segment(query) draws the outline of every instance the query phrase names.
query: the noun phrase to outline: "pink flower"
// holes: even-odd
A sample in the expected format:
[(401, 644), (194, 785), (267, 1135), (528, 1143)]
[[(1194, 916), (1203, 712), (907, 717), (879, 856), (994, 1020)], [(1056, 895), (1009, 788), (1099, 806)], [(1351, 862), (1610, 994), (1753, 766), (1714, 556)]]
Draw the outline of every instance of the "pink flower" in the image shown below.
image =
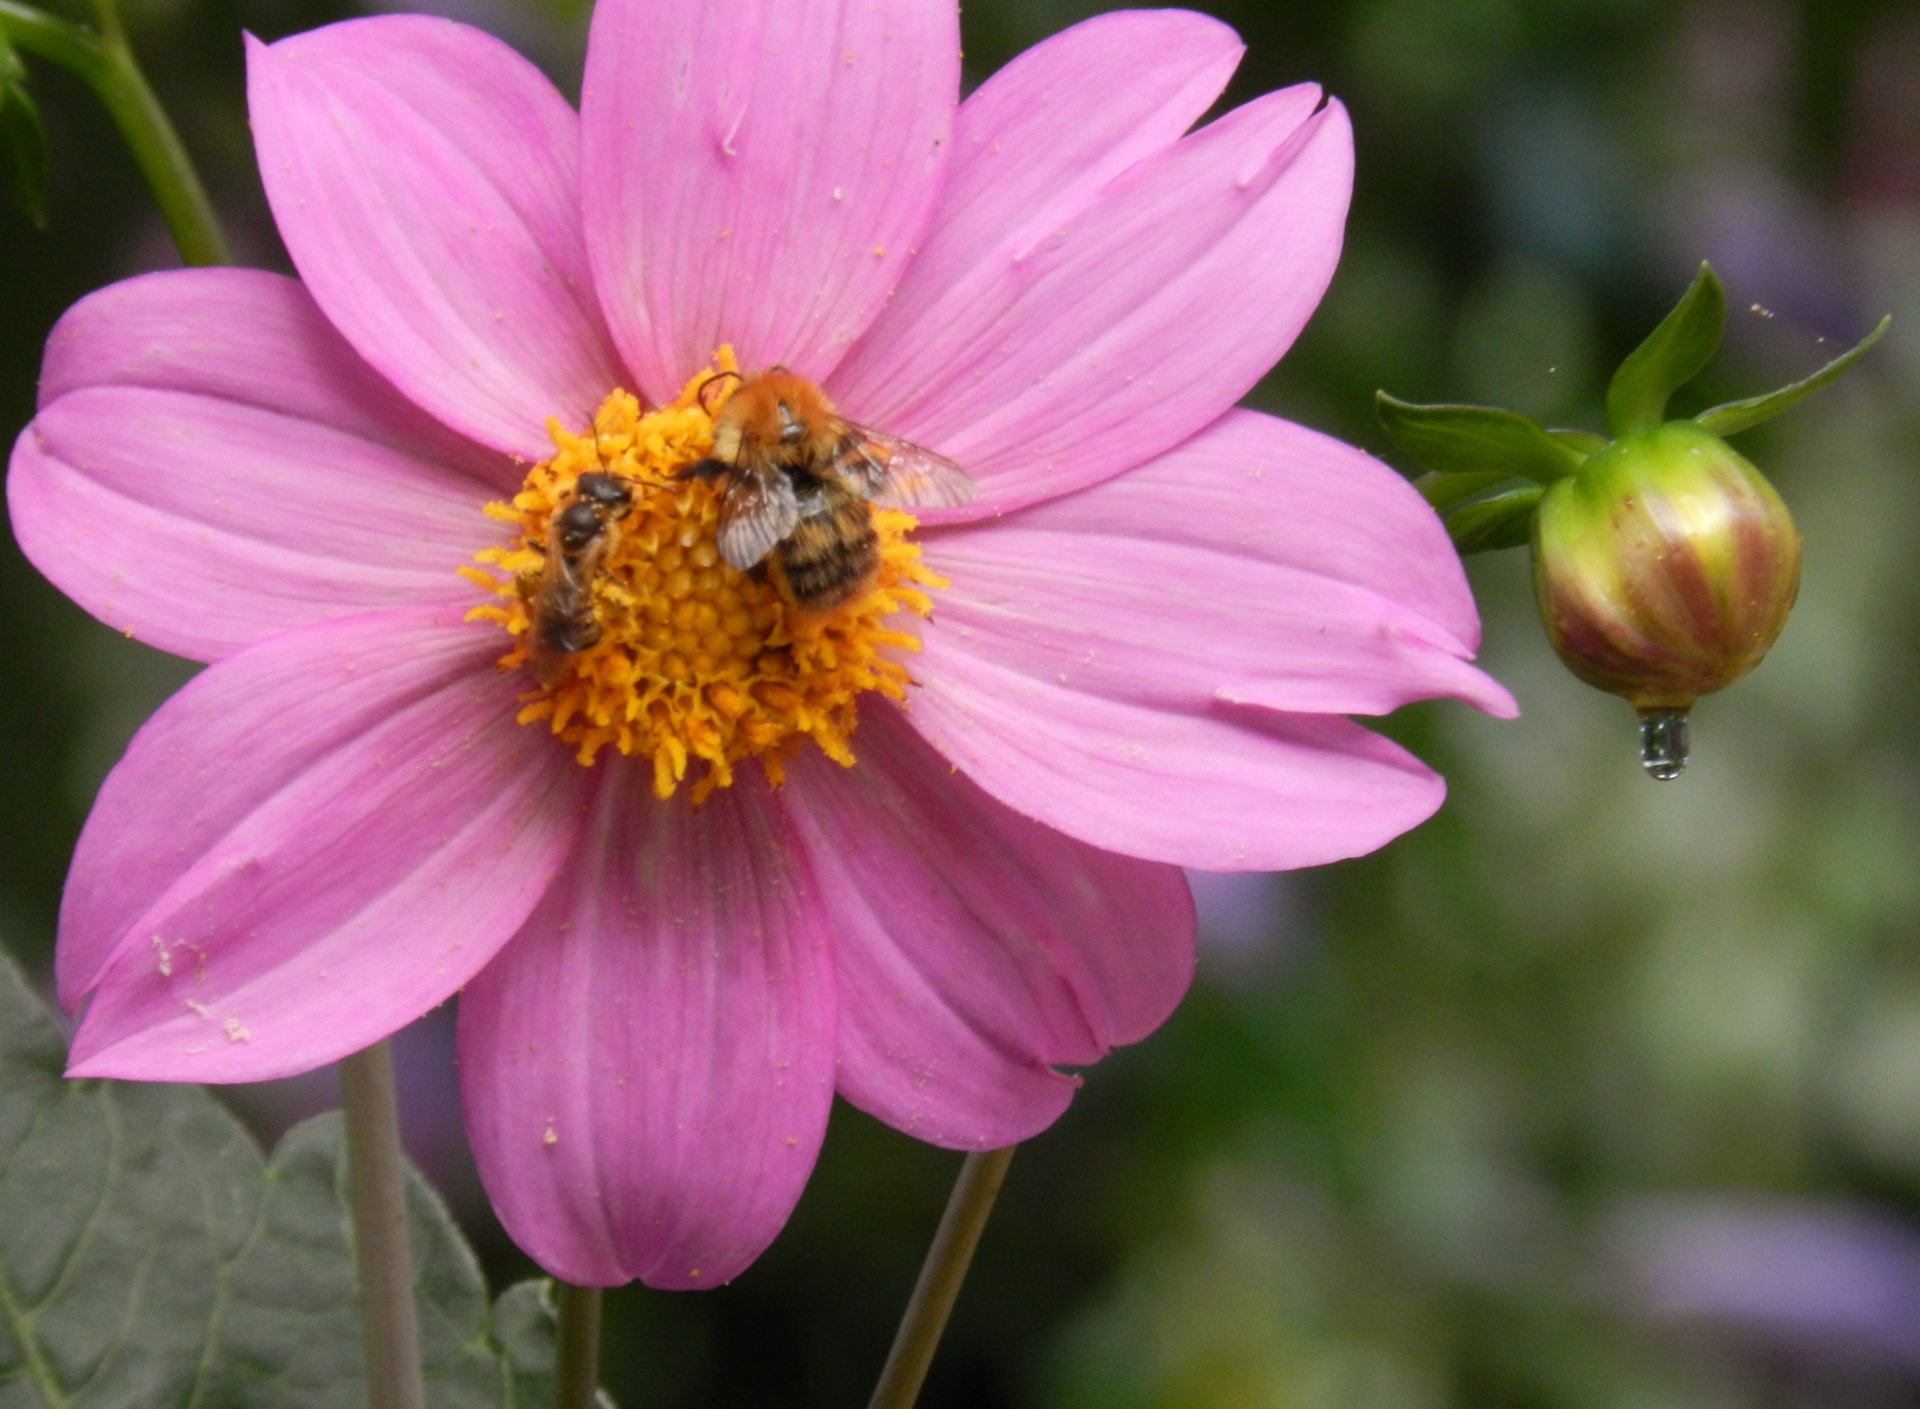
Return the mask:
[[(959, 32), (951, 3), (723, 6), (603, 0), (594, 20), (580, 115), (504, 45), (459, 24), (403, 15), (346, 23), (249, 50), (252, 117), (267, 194), (301, 280), (227, 268), (138, 277), (82, 300), (50, 337), (37, 417), (15, 445), (7, 491), (20, 542), (39, 568), (103, 622), (212, 665), (148, 723), (104, 787), (73, 862), (57, 964), (64, 1002), (91, 997), (72, 1049), (75, 1075), (224, 1082), (271, 1078), (337, 1060), (459, 992), (465, 1116), (487, 1185), (511, 1234), (550, 1270), (577, 1283), (711, 1286), (744, 1268), (783, 1224), (816, 1157), (832, 1094), (934, 1144), (987, 1148), (1033, 1136), (1065, 1109), (1079, 1067), (1162, 1023), (1189, 981), (1194, 923), (1181, 866), (1239, 871), (1304, 866), (1369, 851), (1431, 813), (1443, 784), (1406, 752), (1344, 718), (1445, 694), (1506, 715), (1511, 699), (1469, 665), (1478, 626), (1457, 562), (1432, 515), (1393, 472), (1326, 436), (1232, 406), (1293, 341), (1334, 270), (1352, 174), (1347, 115), (1309, 86), (1267, 95), (1184, 137), (1237, 63), (1232, 32), (1189, 12), (1111, 13), (1032, 49), (958, 106)], [(795, 736), (721, 787), (698, 807), (669, 765), (607, 747), (589, 768), (560, 740), (463, 567), (490, 549), (539, 563), (540, 542), (481, 513), (560, 465), (547, 423), (578, 432), (620, 386), (662, 406), (727, 343), (749, 369), (781, 363), (820, 382), (850, 417), (964, 464), (980, 494), (918, 532), (931, 619), (904, 610), (860, 639), (913, 689), (845, 697), (853, 767)], [(691, 689), (729, 718), (699, 656)]]

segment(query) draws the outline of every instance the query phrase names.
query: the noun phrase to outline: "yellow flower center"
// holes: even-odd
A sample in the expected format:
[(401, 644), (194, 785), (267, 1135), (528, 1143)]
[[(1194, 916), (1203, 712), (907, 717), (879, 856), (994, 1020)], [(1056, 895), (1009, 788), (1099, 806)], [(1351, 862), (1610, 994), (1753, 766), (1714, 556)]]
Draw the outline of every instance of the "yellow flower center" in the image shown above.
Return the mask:
[[(926, 589), (947, 585), (924, 566), (909, 535), (917, 520), (898, 510), (872, 509), (881, 560), (869, 587), (826, 614), (798, 612), (760, 571), (740, 573), (721, 560), (715, 542), (724, 478), (705, 480), (676, 474), (712, 452), (713, 420), (735, 380), (694, 377), (669, 406), (644, 412), (635, 396), (617, 389), (598, 407), (590, 432), (578, 436), (549, 421), (555, 454), (532, 467), (511, 503), (490, 503), (485, 512), (513, 530), (508, 544), (484, 550), (461, 572), (496, 598), (468, 615), (501, 623), (514, 643), (498, 662), (502, 670), (535, 666), (517, 719), (545, 726), (588, 767), (606, 747), (651, 760), (655, 793), (665, 800), (686, 781), (696, 802), (733, 781), (736, 764), (756, 757), (776, 786), (783, 780), (783, 761), (807, 738), (842, 766), (851, 766), (858, 696), (870, 690), (901, 701), (911, 680), (903, 658), (920, 647), (907, 614), (924, 618), (932, 611)], [(632, 494), (630, 504), (608, 512), (592, 553), (570, 559), (556, 541), (554, 517), (576, 503), (581, 475), (610, 475)], [(582, 650), (543, 649), (538, 627), (555, 613), (557, 600), (580, 629), (564, 643), (598, 636)], [(554, 577), (572, 562), (572, 595), (556, 592)], [(715, 360), (721, 374), (736, 370), (729, 348)]]

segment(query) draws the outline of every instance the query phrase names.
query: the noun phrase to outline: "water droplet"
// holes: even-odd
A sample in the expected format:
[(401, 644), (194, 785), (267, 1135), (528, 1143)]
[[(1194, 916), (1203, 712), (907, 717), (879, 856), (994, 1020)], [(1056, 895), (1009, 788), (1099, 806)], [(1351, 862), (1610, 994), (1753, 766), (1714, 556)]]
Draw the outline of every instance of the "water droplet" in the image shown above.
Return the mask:
[(1643, 711), (1640, 715), (1640, 756), (1643, 767), (1649, 776), (1659, 781), (1670, 781), (1679, 777), (1689, 762), (1689, 722), (1687, 709), (1662, 708)]

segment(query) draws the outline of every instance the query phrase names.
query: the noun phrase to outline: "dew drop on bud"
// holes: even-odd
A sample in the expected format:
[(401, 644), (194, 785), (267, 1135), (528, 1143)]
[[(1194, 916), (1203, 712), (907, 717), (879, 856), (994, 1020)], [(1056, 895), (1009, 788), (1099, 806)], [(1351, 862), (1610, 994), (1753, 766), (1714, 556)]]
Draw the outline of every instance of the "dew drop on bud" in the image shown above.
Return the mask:
[(1679, 777), (1689, 763), (1689, 730), (1688, 711), (1683, 708), (1657, 708), (1641, 711), (1639, 726), (1641, 763), (1648, 775), (1658, 781), (1670, 781)]

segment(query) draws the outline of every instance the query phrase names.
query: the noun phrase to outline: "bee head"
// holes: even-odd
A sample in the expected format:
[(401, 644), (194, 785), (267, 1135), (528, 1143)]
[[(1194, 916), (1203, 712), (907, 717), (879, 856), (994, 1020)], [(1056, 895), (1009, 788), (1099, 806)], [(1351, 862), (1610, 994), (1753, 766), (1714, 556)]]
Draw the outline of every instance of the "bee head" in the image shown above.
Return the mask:
[(575, 487), (576, 503), (590, 505), (600, 515), (616, 515), (632, 505), (632, 493), (625, 482), (610, 474), (592, 472), (580, 475)]
[[(780, 464), (805, 464), (822, 457), (823, 451), (818, 442), (833, 420), (832, 406), (820, 389), (804, 378), (778, 367), (744, 381), (729, 401), (722, 419), (737, 428), (740, 450), (767, 457)], [(721, 428), (716, 427), (716, 454), (723, 454)]]
[(582, 499), (576, 499), (556, 515), (553, 521), (555, 540), (561, 552), (570, 556), (580, 554), (596, 540), (604, 529), (603, 512), (592, 503)]

